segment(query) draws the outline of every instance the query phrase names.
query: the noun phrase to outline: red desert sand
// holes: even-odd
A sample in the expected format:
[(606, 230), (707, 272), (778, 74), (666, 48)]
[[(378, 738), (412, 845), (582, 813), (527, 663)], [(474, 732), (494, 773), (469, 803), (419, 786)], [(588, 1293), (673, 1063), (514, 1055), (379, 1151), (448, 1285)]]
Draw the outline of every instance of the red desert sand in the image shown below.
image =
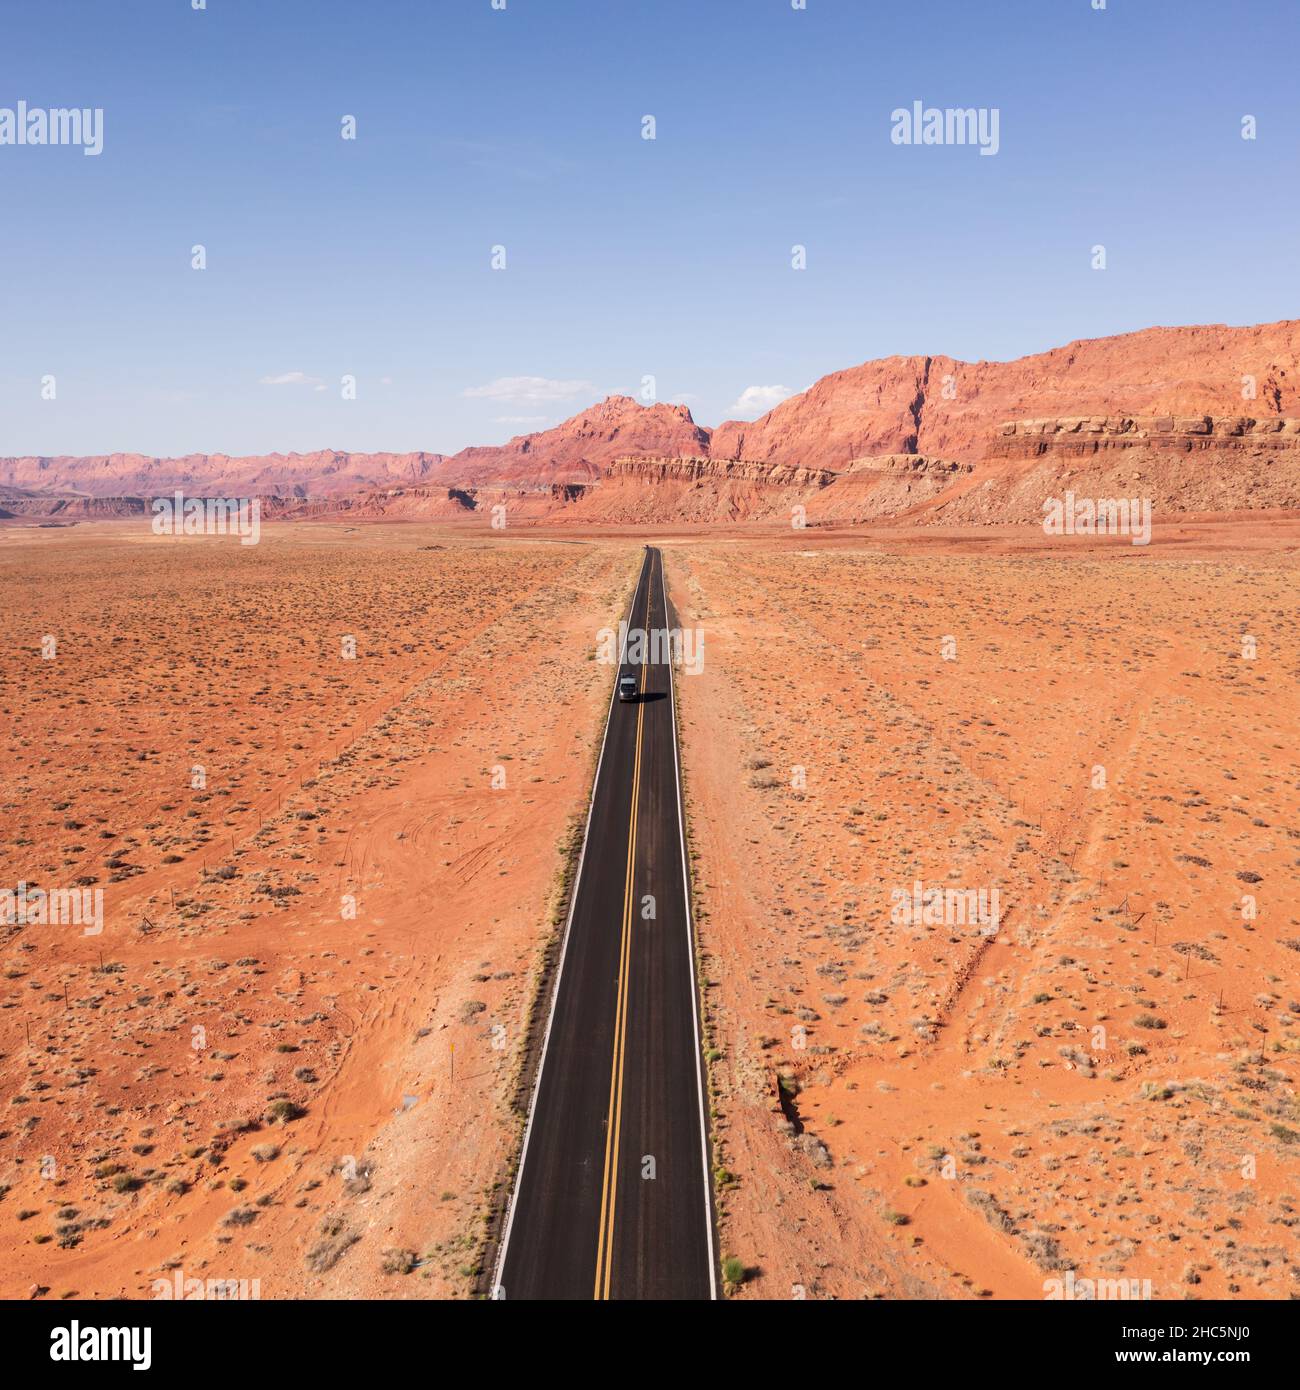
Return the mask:
[[(679, 676), (723, 1250), (746, 1265), (745, 1297), (1050, 1297), (1066, 1278), (1149, 1280), (1153, 1298), (1295, 1293), (1300, 1040), (1295, 608), (1300, 525), (1288, 520), (1158, 527), (1153, 545), (1044, 536), (1041, 528), (833, 531), (678, 529), (660, 540), (679, 621), (704, 633), (702, 671)], [(3, 883), (103, 889), (103, 933), (72, 926), (5, 926), (0, 997), (2, 1295), (155, 1297), (181, 1279), (257, 1281), (259, 1296), (461, 1297), (480, 1292), (517, 1145), (528, 1030), (592, 773), (612, 672), (594, 659), (599, 630), (618, 621), (639, 565), (641, 535), (442, 526), (267, 525), (256, 548), (229, 538), (158, 538), (139, 520), (3, 533)], [(938, 886), (998, 912), (912, 912)]]

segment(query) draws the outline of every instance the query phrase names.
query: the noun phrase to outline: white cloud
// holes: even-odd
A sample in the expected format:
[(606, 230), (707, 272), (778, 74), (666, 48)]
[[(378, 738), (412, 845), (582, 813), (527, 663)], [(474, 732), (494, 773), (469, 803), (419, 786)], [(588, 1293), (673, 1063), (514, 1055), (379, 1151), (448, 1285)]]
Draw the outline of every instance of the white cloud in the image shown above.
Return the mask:
[(311, 386), (322, 390), (324, 385), (320, 378), (310, 376), (300, 371), (291, 371), (275, 376), (265, 376), (260, 379), (260, 384), (269, 386), (298, 385)]
[(782, 385), (752, 385), (747, 387), (729, 408), (729, 415), (738, 418), (755, 417), (764, 413), (796, 393)]
[(584, 380), (556, 380), (533, 376), (500, 377), (483, 386), (467, 388), (460, 393), (465, 398), (533, 405), (567, 401), (582, 395), (599, 395), (599, 390), (592, 382)]

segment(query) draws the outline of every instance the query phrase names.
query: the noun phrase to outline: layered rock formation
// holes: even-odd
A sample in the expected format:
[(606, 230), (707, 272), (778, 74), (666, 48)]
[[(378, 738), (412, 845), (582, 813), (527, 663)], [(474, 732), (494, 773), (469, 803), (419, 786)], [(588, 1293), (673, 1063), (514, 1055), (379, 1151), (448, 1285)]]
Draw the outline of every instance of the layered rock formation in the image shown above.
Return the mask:
[(809, 524), (862, 521), (895, 515), (917, 506), (943, 492), (959, 474), (970, 472), (972, 465), (914, 455), (889, 455), (852, 460), (842, 471), (701, 457), (626, 457), (615, 460), (603, 478), (584, 487), (575, 503), (549, 519), (594, 524), (652, 524), (772, 521), (788, 524), (797, 516)]
[(1158, 519), (1180, 514), (1300, 508), (1300, 418), (1168, 417), (1090, 417), (1004, 422), (986, 444), (982, 463), (897, 453), (854, 458), (838, 469), (814, 469), (752, 461), (705, 458), (626, 457), (616, 460), (603, 478), (582, 487), (546, 519), (594, 524), (647, 524), (802, 521), (812, 526), (888, 521), (911, 525), (1041, 523), (1045, 500), (1064, 496), (1144, 499)]
[[(709, 434), (683, 405), (643, 404), (615, 395), (549, 430), (455, 454), (276, 454), (246, 458), (199, 454), (170, 460), (121, 453), (91, 458), (0, 458), (0, 506), (13, 515), (79, 514), (74, 496), (121, 500), (118, 514), (133, 514), (135, 501), (182, 489), (191, 495), (263, 497), (278, 504), (270, 516), (455, 517), (503, 504), (516, 519), (558, 518), (622, 523), (775, 519), (802, 505), (813, 523), (878, 519), (1034, 520), (1042, 497), (1071, 479), (1096, 490), (1118, 486), (1141, 466), (1161, 509), (1186, 511), (1295, 506), (1293, 417), (1300, 416), (1300, 320), (1243, 328), (1215, 326), (1161, 329), (1081, 342), (1007, 363), (965, 363), (945, 356), (891, 357), (832, 374), (752, 423), (728, 422)], [(23, 491), (41, 493), (44, 501), (21, 500)]]
[(851, 460), (830, 487), (809, 500), (806, 512), (808, 524), (849, 524), (887, 519), (904, 520), (925, 511), (934, 500), (942, 496), (973, 471), (973, 465), (955, 460), (934, 458), (917, 454), (888, 454)]
[(752, 423), (727, 422), (712, 432), (711, 455), (839, 468), (856, 456), (890, 453), (921, 453), (977, 463), (1002, 422), (1019, 418), (1130, 415), (1236, 415), (1246, 409), (1257, 416), (1300, 414), (1300, 320), (1250, 327), (1207, 326), (1151, 329), (1113, 337), (1079, 341), (1057, 349), (1007, 362), (966, 363), (945, 356), (889, 357), (829, 375)]
[(503, 483), (533, 487), (548, 487), (554, 483), (580, 483), (600, 476), (614, 459), (625, 454), (668, 455), (708, 454), (710, 432), (696, 425), (687, 406), (657, 403), (644, 407), (630, 397), (614, 395), (547, 431), (515, 437), (503, 446), (467, 448), (443, 462), (438, 475), (462, 484)]
[(80, 493), (100, 497), (150, 497), (167, 495), (179, 489), (191, 495), (238, 497), (302, 497), (335, 494), (401, 482), (417, 483), (430, 477), (444, 456), (427, 452), (363, 454), (324, 450), (313, 452), (234, 457), (223, 454), (193, 454), (177, 458), (159, 458), (128, 452), (86, 457), (60, 456), (29, 456), (0, 458), (0, 482), (13, 488), (54, 492)]
[(779, 516), (788, 517), (790, 508), (834, 481), (836, 474), (823, 470), (689, 456), (626, 456), (614, 460), (603, 477), (585, 487), (572, 506), (565, 507), (554, 519), (575, 522), (624, 524), (707, 523), (759, 520)]
[(1205, 414), (1191, 417), (1159, 416), (1143, 418), (1113, 417), (1085, 417), (1005, 422), (989, 442), (985, 453), (988, 460), (1037, 458), (1049, 454), (1064, 457), (1147, 449), (1181, 453), (1204, 451), (1244, 452), (1269, 449), (1288, 456), (1296, 451), (1300, 420), (1277, 416), (1259, 418), (1236, 416), (1217, 418)]
[(638, 478), (658, 484), (669, 482), (695, 483), (723, 481), (760, 487), (806, 489), (825, 486), (834, 481), (838, 474), (835, 470), (781, 465), (768, 465), (745, 460), (703, 457), (627, 456), (614, 460), (606, 476), (611, 480)]
[(948, 523), (1042, 522), (1044, 501), (1071, 493), (1088, 498), (1140, 498), (1149, 501), (1157, 523), (1162, 516), (1300, 508), (1300, 418), (1220, 416), (1090, 417), (1006, 422), (989, 442), (984, 460), (964, 485), (948, 490), (926, 520)]
[(27, 517), (68, 522), (87, 520), (109, 520), (145, 515), (147, 508), (145, 500), (138, 497), (89, 497), (81, 494), (25, 492), (16, 489), (0, 488), (0, 519), (11, 519)]

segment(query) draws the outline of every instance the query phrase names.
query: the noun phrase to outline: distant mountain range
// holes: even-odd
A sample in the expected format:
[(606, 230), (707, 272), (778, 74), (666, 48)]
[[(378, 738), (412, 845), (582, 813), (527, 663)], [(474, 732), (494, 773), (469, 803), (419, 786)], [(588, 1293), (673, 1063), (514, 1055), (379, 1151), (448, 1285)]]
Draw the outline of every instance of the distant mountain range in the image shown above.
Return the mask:
[[(1034, 460), (1105, 456), (1107, 469), (1122, 455), (1130, 472), (1138, 452), (1168, 464), (1181, 454), (1231, 460), (1228, 486), (1197, 487), (1197, 471), (1165, 477), (1170, 498), (1225, 508), (1295, 506), (1291, 477), (1298, 444), (1290, 423), (1300, 415), (1300, 320), (1263, 325), (1162, 328), (1079, 342), (1009, 362), (963, 362), (944, 356), (889, 357), (830, 374), (753, 422), (728, 421), (712, 431), (695, 423), (688, 408), (612, 396), (551, 429), (447, 456), (431, 452), (358, 454), (330, 450), (237, 458), (217, 453), (162, 459), (135, 454), (0, 458), (0, 514), (88, 516), (122, 512), (107, 499), (147, 498), (172, 492), (274, 499), (271, 515), (448, 516), (475, 510), (492, 494), (525, 517), (651, 520), (754, 516), (839, 485), (840, 520), (867, 519), (848, 500), (875, 494), (871, 515), (896, 515), (959, 485), (1004, 497), (988, 520), (1012, 504), (1004, 484), (1015, 473), (1024, 504), (1032, 501)], [(1036, 436), (1023, 427), (1040, 421)]]
[(169, 495), (178, 488), (196, 495), (304, 497), (326, 495), (391, 484), (418, 483), (428, 478), (444, 456), (422, 452), (359, 454), (328, 450), (312, 452), (233, 457), (223, 454), (193, 454), (175, 458), (158, 458), (129, 452), (94, 456), (29, 456), (0, 458), (0, 487), (42, 492), (80, 493), (97, 497)]

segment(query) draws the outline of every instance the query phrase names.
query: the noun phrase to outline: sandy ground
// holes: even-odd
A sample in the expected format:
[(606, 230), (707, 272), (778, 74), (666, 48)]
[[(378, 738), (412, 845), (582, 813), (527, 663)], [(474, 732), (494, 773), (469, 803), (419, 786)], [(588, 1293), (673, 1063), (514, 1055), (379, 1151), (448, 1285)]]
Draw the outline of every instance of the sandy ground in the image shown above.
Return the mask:
[[(746, 1265), (738, 1297), (1046, 1297), (1057, 1280), (1138, 1279), (1138, 1297), (1288, 1297), (1297, 1286), (1300, 794), (1295, 623), (1300, 522), (1223, 520), (1165, 528), (1151, 547), (1046, 538), (1033, 527), (936, 532), (679, 529), (657, 535), (680, 618), (705, 634), (703, 671), (678, 679), (720, 1177), (721, 1250)], [(591, 659), (595, 632), (619, 616), (646, 538), (632, 531), (492, 534), (485, 526), (269, 526), (261, 543), (151, 537), (139, 523), (0, 529), (0, 609), (9, 660), (0, 669), (0, 885), (102, 888), (105, 926), (0, 926), (0, 1296), (150, 1296), (156, 1279), (257, 1280), (261, 1297), (466, 1297), (520, 1132), (511, 1104), (570, 826), (586, 807), (609, 673)], [(928, 921), (900, 915), (915, 885), (998, 895), (996, 932), (965, 916), (958, 897)]]
[[(595, 632), (619, 611), (639, 563), (639, 547), (498, 537), (487, 528), (271, 526), (254, 548), (230, 538), (154, 538), (139, 524), (0, 534), (0, 600), (8, 658), (0, 670), (0, 883), (103, 889), (103, 932), (31, 923), (0, 928), (0, 1296), (150, 1296), (157, 1278), (258, 1281), (259, 1296), (465, 1296), (481, 1260), (485, 1221), (518, 1139), (510, 1103), (568, 824), (585, 807), (609, 673), (592, 659)], [(53, 659), (40, 655), (44, 636), (57, 638)]]
[[(1136, 1279), (1135, 1297), (1287, 1297), (1300, 1293), (1296, 1224), (1300, 1217), (1300, 982), (1300, 768), (1296, 628), (1298, 528), (1293, 524), (1180, 526), (1149, 547), (1050, 541), (1040, 531), (819, 537), (796, 533), (666, 546), (666, 570), (683, 622), (704, 632), (705, 669), (681, 680), (683, 746), (697, 875), (723, 1196), (721, 1247), (749, 1269), (740, 1297), (1045, 1297), (1065, 1290), (1050, 1281)], [(958, 899), (917, 920), (902, 910), (916, 885), (967, 890), (999, 890), (997, 932), (987, 934)]]

